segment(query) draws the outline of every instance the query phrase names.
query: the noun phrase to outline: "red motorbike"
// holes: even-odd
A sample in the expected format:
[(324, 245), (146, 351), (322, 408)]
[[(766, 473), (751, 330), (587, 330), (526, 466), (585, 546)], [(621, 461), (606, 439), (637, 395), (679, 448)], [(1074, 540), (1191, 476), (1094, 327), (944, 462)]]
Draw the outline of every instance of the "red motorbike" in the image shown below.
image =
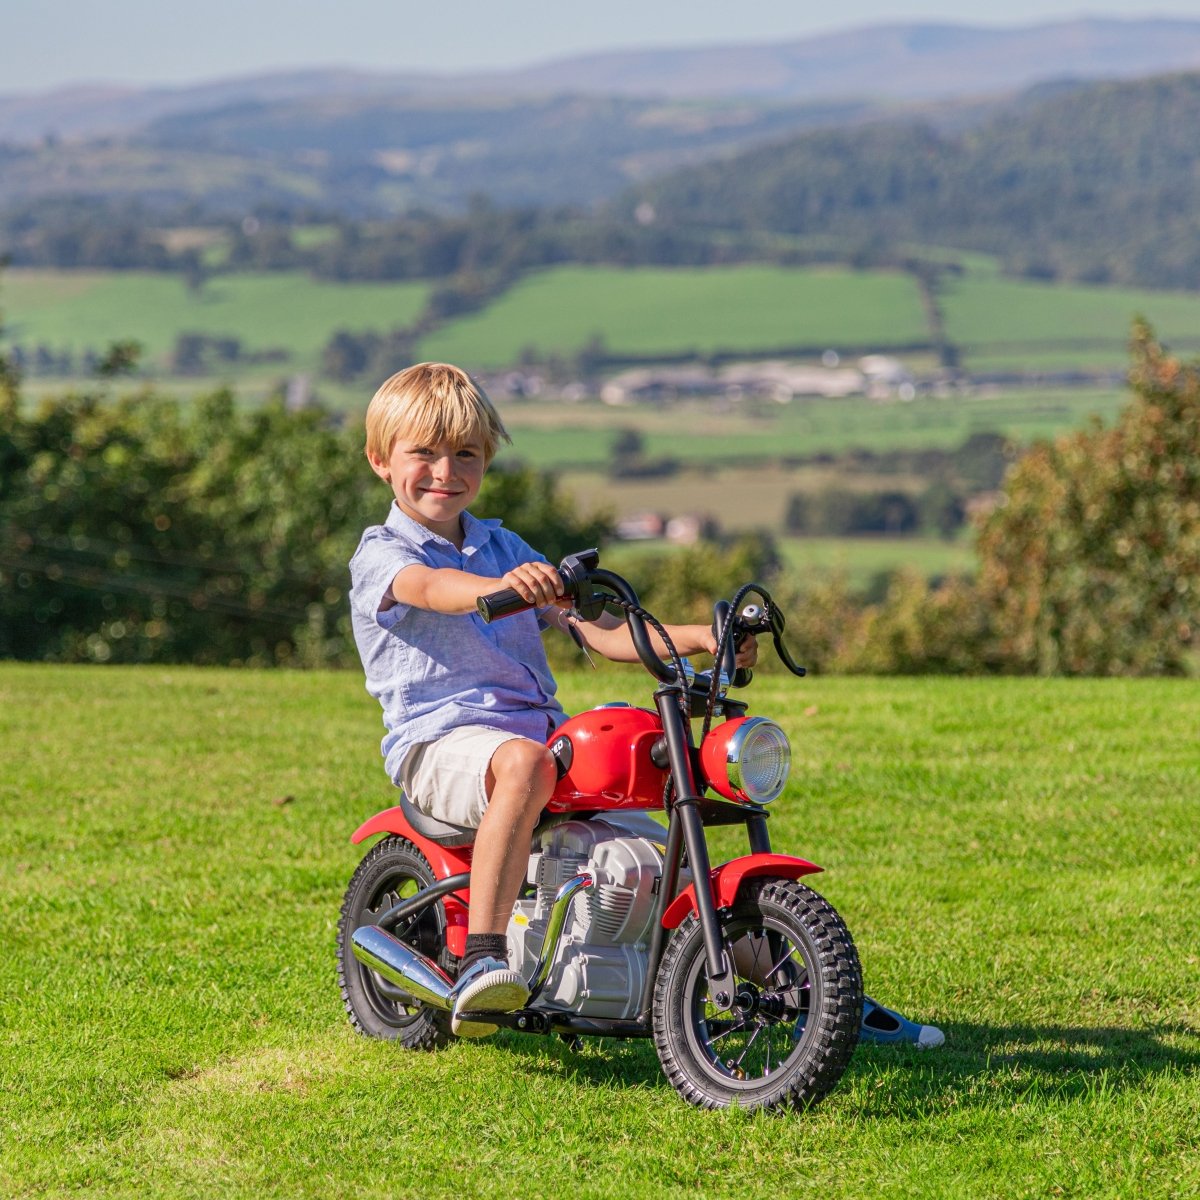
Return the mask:
[[(609, 703), (570, 718), (549, 740), (560, 778), (533, 837), (526, 881), (507, 928), (510, 964), (527, 978), (531, 997), (523, 1009), (488, 1016), (497, 1026), (525, 1033), (653, 1039), (667, 1078), (687, 1101), (707, 1108), (802, 1108), (819, 1100), (837, 1084), (857, 1043), (863, 1004), (861, 970), (852, 937), (833, 907), (799, 880), (822, 869), (811, 862), (771, 851), (767, 807), (782, 794), (790, 768), (790, 743), (781, 727), (729, 694), (751, 681), (751, 671), (734, 668), (735, 647), (745, 635), (770, 636), (781, 661), (794, 675), (803, 675), (783, 643), (785, 618), (764, 587), (751, 583), (715, 606), (716, 665), (710, 673), (693, 674), (624, 578), (601, 567), (595, 550), (567, 557), (559, 567), (567, 594), (585, 618), (608, 608), (623, 613), (642, 663), (657, 680), (652, 709)], [(448, 825), (418, 812), (402, 795), (399, 804), (369, 819), (352, 836), (354, 844), (384, 833), (355, 870), (344, 899), (338, 929), (339, 984), (349, 1018), (358, 1031), (415, 1049), (437, 1048), (450, 1041), (451, 992), (467, 932), (473, 830)], [(705, 828), (744, 824), (750, 853), (711, 867)], [(480, 599), (482, 619), (490, 621), (530, 607), (508, 589)], [(671, 652), (664, 661), (653, 648), (647, 628), (654, 627)], [(666, 826), (648, 814), (665, 812)]]

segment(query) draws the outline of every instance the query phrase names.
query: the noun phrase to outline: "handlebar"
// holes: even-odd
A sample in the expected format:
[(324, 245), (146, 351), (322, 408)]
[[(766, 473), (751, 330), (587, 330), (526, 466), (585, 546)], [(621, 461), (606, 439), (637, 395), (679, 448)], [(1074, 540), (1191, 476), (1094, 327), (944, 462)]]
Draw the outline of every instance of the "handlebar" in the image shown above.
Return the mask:
[[(622, 578), (599, 568), (599, 551), (595, 548), (564, 557), (557, 570), (563, 583), (564, 593), (587, 618), (598, 616), (603, 606), (603, 598), (588, 594), (588, 585), (596, 576), (608, 576), (620, 586), (613, 591), (637, 605), (637, 598), (631, 587)], [(536, 606), (523, 598), (515, 589), (506, 588), (477, 598), (477, 609), (485, 623), (531, 609)]]
[(515, 589), (507, 588), (477, 598), (477, 608), (485, 623), (525, 611), (533, 607)]
[[(619, 600), (639, 658), (648, 671), (663, 682), (676, 683), (676, 669), (659, 658), (652, 644), (645, 616), (635, 591), (624, 578), (599, 566), (599, 552), (595, 548), (564, 557), (558, 568), (564, 592), (585, 619), (596, 619), (609, 599)], [(799, 677), (806, 674), (805, 668), (796, 665), (782, 640), (785, 621), (783, 614), (760, 585), (752, 584), (742, 589), (738, 596), (752, 590), (764, 600), (764, 606), (749, 606), (732, 616), (733, 625), (725, 644), (725, 653), (715, 675), (723, 668), (736, 686), (745, 686), (753, 676), (749, 669), (735, 668), (736, 647), (746, 635), (770, 631), (779, 658), (788, 670)], [(478, 613), (486, 623), (535, 608), (514, 589), (505, 588), (477, 598)], [(714, 634), (720, 639), (722, 629), (731, 616), (729, 602), (722, 601), (715, 607)]]
[[(585, 619), (593, 619), (601, 614), (608, 596), (622, 601), (626, 620), (638, 656), (648, 671), (663, 682), (674, 682), (676, 670), (660, 659), (653, 646), (636, 592), (624, 578), (599, 566), (599, 552), (595, 548), (565, 557), (558, 568), (564, 592)], [(487, 622), (536, 607), (523, 598), (513, 589), (506, 588), (478, 598), (477, 607), (482, 619)]]

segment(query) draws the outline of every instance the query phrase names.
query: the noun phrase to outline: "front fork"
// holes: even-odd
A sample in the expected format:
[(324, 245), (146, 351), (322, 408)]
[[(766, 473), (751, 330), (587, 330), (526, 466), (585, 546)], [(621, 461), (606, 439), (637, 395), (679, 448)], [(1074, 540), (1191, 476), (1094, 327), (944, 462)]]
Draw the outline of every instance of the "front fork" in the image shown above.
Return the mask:
[[(656, 918), (650, 945), (650, 959), (640, 1016), (644, 1019), (649, 1015), (654, 981), (668, 934), (661, 920), (677, 888), (681, 853), (684, 849), (692, 872), (697, 916), (704, 942), (711, 999), (719, 1010), (729, 1010), (734, 1000), (733, 965), (724, 948), (710, 881), (710, 861), (691, 756), (691, 728), (680, 707), (683, 698), (681, 689), (668, 684), (656, 690), (655, 701), (663, 727), (670, 772), (676, 790), (671, 811), (663, 874), (658, 899)], [(752, 851), (768, 844), (764, 818), (751, 819), (750, 838)]]

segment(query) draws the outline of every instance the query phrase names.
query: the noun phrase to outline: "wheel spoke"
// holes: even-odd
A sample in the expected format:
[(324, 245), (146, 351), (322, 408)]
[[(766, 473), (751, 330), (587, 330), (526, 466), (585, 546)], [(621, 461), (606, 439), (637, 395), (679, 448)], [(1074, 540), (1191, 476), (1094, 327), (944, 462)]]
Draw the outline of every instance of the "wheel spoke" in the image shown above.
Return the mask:
[(756, 1027), (754, 1032), (750, 1037), (743, 1050), (741, 1055), (736, 1059), (734, 1064), (735, 1068), (739, 1068), (765, 1026), (761, 1024)]
[(719, 915), (721, 946), (732, 961), (732, 995), (724, 1006), (713, 1004), (706, 948), (697, 929), (689, 926), (685, 940), (671, 942), (656, 997), (669, 999), (669, 1015), (682, 1014), (683, 1021), (655, 1019), (660, 1057), (677, 1088), (696, 1103), (772, 1108), (800, 1107), (824, 1096), (844, 1071), (850, 1052), (839, 1037), (830, 997), (853, 996), (858, 985), (854, 946), (839, 918), (823, 899), (799, 885), (787, 882), (770, 889), (759, 889)]
[[(728, 1027), (714, 1037), (705, 1040), (704, 1044), (710, 1048), (714, 1042), (718, 1041), (731, 1033), (746, 1029), (744, 1021), (740, 1022), (729, 1022)], [(706, 1029), (711, 1030), (714, 1024), (706, 1022)]]
[(795, 948), (789, 941), (788, 948), (777, 964), (764, 976), (764, 983), (768, 980), (790, 960), (795, 951)]

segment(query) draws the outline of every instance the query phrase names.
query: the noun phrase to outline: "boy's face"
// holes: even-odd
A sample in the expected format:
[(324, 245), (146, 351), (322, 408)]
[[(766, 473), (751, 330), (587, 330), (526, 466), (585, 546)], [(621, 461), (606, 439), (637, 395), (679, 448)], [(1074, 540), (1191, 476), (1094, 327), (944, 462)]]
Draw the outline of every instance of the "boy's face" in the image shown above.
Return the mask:
[(444, 441), (428, 445), (406, 439), (402, 432), (386, 459), (373, 454), (367, 455), (373, 470), (390, 485), (398, 505), (412, 519), (451, 541), (457, 542), (461, 533), (460, 515), (477, 497), (486, 469), (483, 443), (474, 439), (457, 445)]

